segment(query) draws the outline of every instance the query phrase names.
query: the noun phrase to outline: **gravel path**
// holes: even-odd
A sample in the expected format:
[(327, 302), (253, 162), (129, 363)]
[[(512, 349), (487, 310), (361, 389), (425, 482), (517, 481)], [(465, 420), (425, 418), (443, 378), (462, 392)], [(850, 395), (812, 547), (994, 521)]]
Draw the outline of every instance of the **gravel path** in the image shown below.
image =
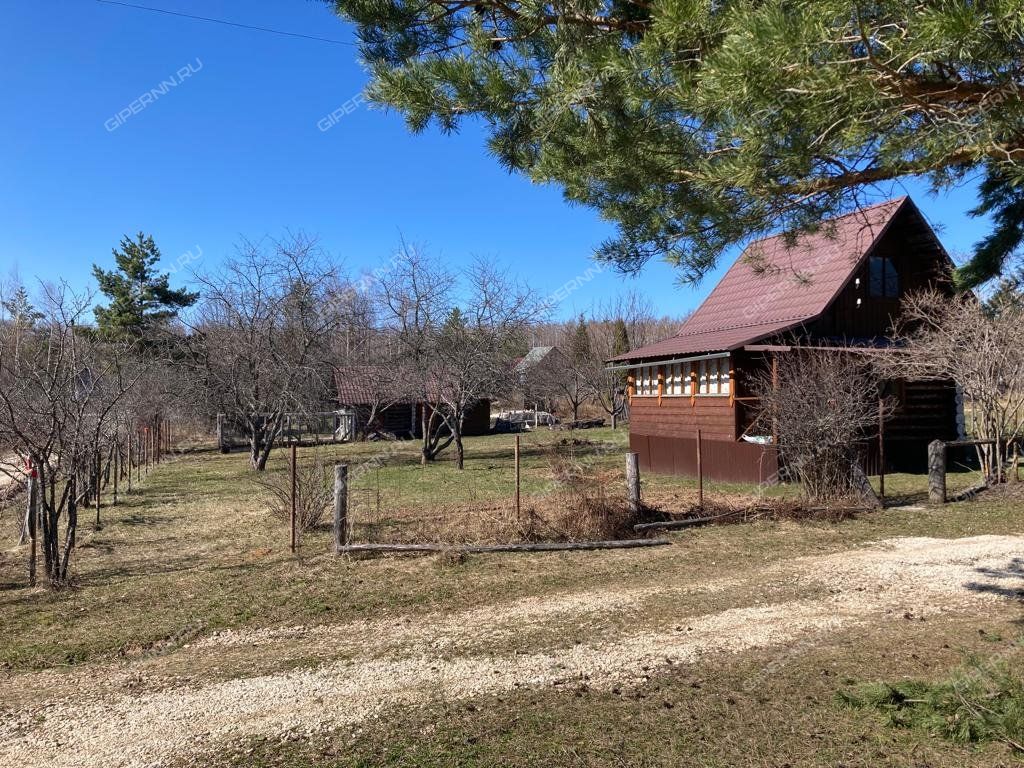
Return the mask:
[[(524, 601), (408, 625), (401, 622), (360, 623), (359, 634), (379, 637), (386, 648), (401, 634), (404, 654), (396, 657), (369, 643), (356, 658), (297, 671), (240, 678), (199, 687), (174, 688), (137, 695), (83, 691), (81, 697), (58, 699), (36, 710), (10, 713), (0, 724), (0, 765), (100, 767), (161, 766), (176, 758), (192, 756), (238, 737), (312, 732), (372, 718), (385, 707), (422, 703), (433, 697), (462, 698), (529, 687), (587, 684), (598, 689), (644, 678), (668, 664), (691, 662), (704, 655), (736, 653), (754, 648), (785, 645), (791, 653), (825, 633), (868, 622), (976, 608), (979, 601), (1002, 601), (1024, 589), (1019, 565), (1024, 554), (1024, 537), (986, 536), (955, 540), (899, 539), (829, 556), (798, 558), (765, 570), (773, 575), (831, 588), (828, 598), (733, 609), (627, 634), (610, 642), (578, 645), (549, 652), (498, 656), (458, 653), (476, 638), (589, 612), (613, 613), (627, 609), (638, 593), (601, 591)], [(329, 639), (358, 629), (355, 625), (226, 633), (209, 638), (179, 652), (207, 652), (218, 646), (252, 646), (257, 654), (270, 644), (292, 642), (298, 637)], [(722, 585), (665, 585), (666, 591), (709, 591)]]

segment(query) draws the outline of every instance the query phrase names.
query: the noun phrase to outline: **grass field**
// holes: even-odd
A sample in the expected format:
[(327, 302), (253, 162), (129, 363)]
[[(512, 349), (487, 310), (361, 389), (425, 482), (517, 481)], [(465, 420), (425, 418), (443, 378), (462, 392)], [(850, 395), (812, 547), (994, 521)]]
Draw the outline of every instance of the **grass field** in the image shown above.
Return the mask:
[[(444, 557), (355, 560), (331, 556), (326, 529), (307, 534), (297, 557), (288, 553), (288, 527), (268, 512), (241, 455), (196, 451), (160, 466), (115, 507), (104, 507), (100, 530), (82, 530), (73, 587), (59, 591), (24, 587), (24, 550), (16, 549), (7, 524), (0, 557), (0, 661), (9, 674), (0, 685), (2, 706), (13, 711), (67, 688), (109, 676), (141, 693), (306, 670), (378, 653), (344, 634), (329, 643), (306, 633), (256, 652), (232, 646), (198, 649), (217, 633), (342, 626), (352, 622), (437, 623), (437, 617), (499, 613), (511, 603), (621, 595), (623, 608), (604, 613), (596, 624), (559, 614), (516, 628), (514, 616), (500, 618), (511, 631), (468, 635), (457, 654), (485, 658), (554, 653), (650, 627), (650, 631), (735, 609), (831, 598), (829, 587), (788, 577), (760, 578), (770, 572), (799, 573), (803, 559), (826, 557), (897, 536), (950, 538), (1021, 533), (1020, 497), (992, 493), (940, 508), (926, 506), (924, 477), (892, 475), (886, 483), (901, 505), (840, 523), (771, 523), (710, 527), (675, 535), (673, 547), (644, 551), (515, 556), (479, 556), (456, 562)], [(845, 686), (886, 679), (942, 677), (962, 661), (964, 651), (1011, 653), (1021, 631), (1019, 604), (1009, 600), (969, 614), (936, 612), (925, 621), (900, 619), (853, 624), (778, 660), (777, 648), (755, 645), (729, 655), (729, 663), (681, 663), (615, 688), (541, 686), (455, 698), (428, 696), (415, 706), (386, 706), (371, 719), (315, 733), (243, 739), (212, 749), (199, 764), (307, 766), (434, 765), (1003, 765), (1013, 759), (1004, 745), (954, 746), (918, 731), (887, 728), (877, 713), (840, 706), (835, 694)], [(508, 504), (512, 491), (511, 435), (468, 439), (466, 471), (458, 473), (448, 461), (421, 468), (414, 443), (330, 446), (326, 458), (372, 468), (357, 475), (362, 487), (376, 489), (379, 471), (384, 511), (420, 507), (447, 511)], [(523, 485), (527, 500), (552, 492), (552, 445), (565, 439), (582, 442), (557, 446), (611, 488), (621, 483), (626, 431), (596, 430), (569, 435), (551, 432), (523, 435)], [(689, 503), (695, 491), (690, 481), (648, 475), (644, 493), (665, 505)], [(400, 657), (416, 644), (381, 635), (367, 640)], [(710, 484), (709, 496), (750, 494), (754, 488)], [(282, 451), (271, 460), (270, 472), (284, 472), (286, 459)], [(950, 487), (969, 487), (977, 478), (953, 475)], [(765, 494), (793, 494), (793, 488), (771, 488)]]

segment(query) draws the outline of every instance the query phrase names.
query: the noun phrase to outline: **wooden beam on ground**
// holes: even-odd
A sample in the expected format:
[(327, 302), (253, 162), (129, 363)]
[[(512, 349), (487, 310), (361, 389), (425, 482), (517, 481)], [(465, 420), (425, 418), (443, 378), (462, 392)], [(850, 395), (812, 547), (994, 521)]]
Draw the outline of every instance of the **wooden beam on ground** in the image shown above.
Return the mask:
[(453, 545), (432, 543), (412, 544), (351, 544), (341, 548), (338, 553), (349, 554), (362, 552), (375, 553), (429, 553), (450, 552), (472, 554), (512, 552), (543, 552), (627, 549), (670, 545), (672, 542), (666, 539), (631, 539), (627, 540), (576, 542), (549, 542), (485, 545)]
[(730, 511), (730, 512), (712, 516), (679, 520), (661, 521), (634, 525), (634, 530), (638, 532), (650, 530), (670, 530), (701, 526), (717, 521), (732, 517), (737, 517), (741, 514), (740, 511)]

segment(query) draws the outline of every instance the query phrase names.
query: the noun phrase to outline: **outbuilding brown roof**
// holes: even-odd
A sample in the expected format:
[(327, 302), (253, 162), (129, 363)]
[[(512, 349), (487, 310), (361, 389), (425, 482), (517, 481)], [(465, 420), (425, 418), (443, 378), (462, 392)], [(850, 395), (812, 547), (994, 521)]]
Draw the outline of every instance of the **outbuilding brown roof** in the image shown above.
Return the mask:
[(649, 359), (732, 350), (794, 328), (819, 316), (828, 308), (904, 206), (915, 205), (906, 196), (852, 212), (827, 222), (817, 232), (801, 236), (795, 242), (782, 234), (757, 241), (748, 246), (707, 298), (685, 322), (675, 336), (612, 358), (617, 361)]

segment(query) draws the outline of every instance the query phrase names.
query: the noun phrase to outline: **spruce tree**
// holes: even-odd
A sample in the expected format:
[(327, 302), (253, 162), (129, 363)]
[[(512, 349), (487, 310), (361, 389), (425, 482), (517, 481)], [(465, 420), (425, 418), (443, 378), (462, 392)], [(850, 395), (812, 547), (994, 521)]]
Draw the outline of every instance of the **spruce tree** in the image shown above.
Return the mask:
[[(596, 248), (597, 256), (632, 271), (658, 255), (679, 266), (684, 279), (697, 280), (713, 267), (724, 249), (771, 230), (803, 231), (874, 196), (898, 194), (897, 179), (917, 177), (941, 191), (977, 173), (996, 179), (1016, 198), (1024, 187), (1024, 19), (1019, 0), (851, 3), (846, 0), (625, 0), (542, 3), (448, 0), (333, 0), (338, 12), (356, 24), (363, 58), (371, 69), (370, 99), (403, 112), (412, 131), (434, 125), (453, 133), (467, 117), (489, 126), (489, 150), (505, 167), (539, 182), (560, 184), (569, 200), (591, 206), (617, 225), (618, 234)], [(999, 270), (1012, 237), (979, 252), (979, 261), (963, 273), (966, 283), (984, 279)], [(1008, 207), (1011, 236), (1024, 214)]]
[(584, 316), (581, 313), (574, 327), (569, 347), (569, 353), (570, 359), (573, 365), (583, 369), (593, 358), (588, 325)]
[(97, 306), (94, 310), (99, 332), (106, 338), (126, 338), (144, 340), (150, 337), (153, 331), (175, 318), (180, 310), (194, 305), (199, 295), (183, 289), (172, 289), (169, 284), (169, 273), (159, 274), (155, 269), (162, 255), (153, 238), (140, 232), (134, 240), (125, 235), (118, 249), (112, 250), (117, 269), (108, 271), (94, 264), (93, 272), (101, 293), (109, 299), (107, 306)]
[(32, 328), (40, 320), (45, 316), (34, 307), (27, 291), (23, 285), (18, 285), (9, 299), (5, 299), (0, 303), (8, 315), (10, 322), (20, 329)]

